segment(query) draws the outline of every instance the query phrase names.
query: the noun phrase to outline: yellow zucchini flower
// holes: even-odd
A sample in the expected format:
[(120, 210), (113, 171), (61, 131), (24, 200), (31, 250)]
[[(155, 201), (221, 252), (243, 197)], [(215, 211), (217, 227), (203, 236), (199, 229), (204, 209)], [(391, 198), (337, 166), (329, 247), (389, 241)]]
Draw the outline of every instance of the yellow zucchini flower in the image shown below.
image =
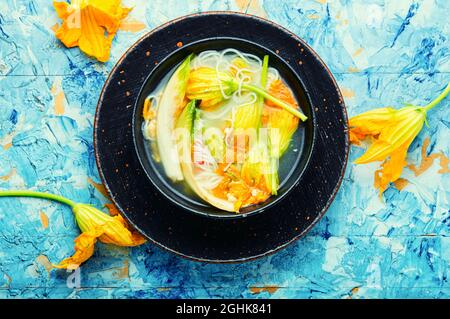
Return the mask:
[(53, 266), (54, 268), (75, 269), (93, 255), (95, 243), (97, 239), (106, 244), (113, 244), (119, 246), (136, 246), (145, 243), (145, 238), (140, 234), (131, 229), (121, 215), (119, 215), (117, 210), (112, 204), (106, 205), (110, 211), (109, 215), (89, 205), (85, 204), (76, 203), (64, 197), (47, 193), (31, 191), (0, 191), (0, 197), (33, 197), (56, 201), (71, 207), (75, 217), (76, 221), (82, 232), (75, 240), (75, 253), (70, 257), (65, 259), (58, 264)]
[(65, 259), (57, 265), (54, 265), (55, 268), (76, 268), (82, 263), (92, 256), (94, 249), (94, 245), (98, 239), (103, 243), (129, 247), (139, 245), (145, 243), (145, 239), (140, 234), (130, 230), (126, 222), (121, 215), (111, 216), (99, 210), (92, 206), (85, 204), (75, 204), (72, 208), (77, 223), (82, 233), (75, 241), (75, 254), (71, 257)]
[(372, 110), (353, 117), (349, 120), (350, 132), (350, 141), (355, 144), (359, 144), (361, 140), (369, 136), (372, 137), (372, 143), (364, 154), (355, 161), (356, 164), (363, 164), (376, 161), (384, 161), (380, 169), (375, 172), (375, 187), (380, 190), (380, 196), (386, 190), (390, 183), (396, 181), (400, 176), (403, 169), (407, 164), (405, 160), (409, 146), (422, 129), (425, 122), (427, 112), (441, 101), (450, 92), (450, 82), (444, 91), (434, 100), (424, 107), (409, 105), (397, 110), (390, 107), (381, 108)]
[(68, 48), (79, 46), (80, 50), (89, 56), (94, 57), (100, 61), (105, 62), (109, 59), (111, 46), (112, 41), (122, 21), (128, 14), (132, 10), (121, 6), (121, 0), (72, 0), (71, 3), (54, 1), (53, 4), (58, 17), (63, 20), (62, 24), (55, 29), (55, 36)]
[(240, 86), (237, 81), (230, 73), (218, 71), (212, 68), (206, 67), (198, 67), (190, 72), (189, 78), (186, 90), (186, 96), (191, 100), (201, 100), (200, 107), (204, 107), (207, 108), (216, 106), (228, 99), (241, 87), (242, 90), (246, 90), (254, 93), (277, 106), (282, 108), (299, 118), (303, 121), (307, 121), (307, 116), (302, 113), (299, 109), (272, 95), (263, 88), (251, 84), (243, 83)]
[[(270, 101), (267, 101), (262, 114), (262, 119), (263, 125), (269, 128), (269, 135), (272, 146), (271, 149), (272, 154), (278, 158), (282, 156), (289, 146), (290, 141), (298, 126), (299, 120), (297, 117), (283, 109), (276, 106), (276, 104)], [(287, 103), (288, 103), (296, 108), (299, 108), (292, 93), (288, 87), (281, 80), (277, 80), (270, 83), (269, 91), (272, 95)]]
[(216, 106), (226, 99), (230, 98), (233, 93), (238, 89), (238, 85), (234, 81), (232, 76), (225, 72), (218, 72), (214, 69), (206, 67), (200, 67), (191, 71), (186, 90), (186, 96), (191, 100), (201, 100), (200, 107), (208, 108)]

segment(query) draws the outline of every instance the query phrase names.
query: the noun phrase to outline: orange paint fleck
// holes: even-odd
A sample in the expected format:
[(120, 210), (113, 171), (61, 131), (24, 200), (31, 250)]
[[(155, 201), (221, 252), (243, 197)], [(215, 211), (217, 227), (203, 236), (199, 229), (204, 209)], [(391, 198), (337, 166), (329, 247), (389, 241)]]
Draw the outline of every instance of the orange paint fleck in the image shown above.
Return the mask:
[(180, 42), (177, 42), (176, 46), (179, 48), (183, 46), (183, 42), (179, 41)]
[(58, 88), (61, 84), (61, 81), (56, 80), (53, 84), (51, 88), (51, 90), (50, 90), (52, 95), (56, 95), (57, 91), (58, 93)]
[(56, 32), (59, 27), (59, 25), (60, 24), (56, 23), (50, 28), (53, 32)]
[(450, 163), (450, 159), (441, 152), (439, 153), (433, 153), (427, 156), (427, 149), (430, 143), (430, 139), (428, 136), (424, 141), (422, 146), (421, 153), (422, 160), (419, 166), (412, 164), (408, 165), (408, 168), (414, 172), (415, 176), (419, 176), (429, 169), (433, 164), (435, 159), (439, 159), (440, 168), (437, 173), (441, 174), (450, 173), (449, 165)]
[(235, 0), (236, 5), (238, 8), (238, 9), (242, 11), (243, 10), (247, 7), (249, 1), (247, 0)]
[(142, 22), (133, 19), (129, 19), (125, 21), (122, 21), (119, 27), (120, 30), (130, 32), (138, 32), (146, 28), (146, 24), (145, 24)]
[(5, 151), (8, 150), (11, 146), (12, 148), (12, 142), (8, 143), (4, 145), (3, 144), (3, 148)]
[(124, 264), (123, 267), (121, 267), (117, 268), (117, 272), (114, 275), (115, 278), (118, 279), (125, 279), (129, 278), (129, 260), (124, 260)]
[(252, 294), (259, 294), (262, 290), (262, 288), (256, 287), (250, 287), (249, 290), (250, 290)]
[(16, 169), (14, 168), (12, 168), (8, 174), (1, 176), (0, 175), (0, 180), (7, 181), (14, 175), (16, 174)]
[(104, 196), (104, 197), (109, 198), (109, 196), (103, 184), (94, 182), (91, 178), (88, 177), (87, 182), (91, 185), (100, 193)]
[(51, 88), (51, 94), (53, 95), (54, 99), (54, 114), (57, 115), (63, 115), (65, 111), (64, 102), (65, 104), (65, 96), (64, 92), (61, 87), (61, 78), (57, 78), (53, 84)]
[(364, 49), (362, 47), (358, 48), (353, 54), (353, 57), (356, 57), (362, 53)]
[(326, 4), (327, 0), (314, 0), (317, 2), (321, 4)]
[(351, 98), (355, 97), (355, 95), (354, 91), (351, 90), (347, 88), (342, 87), (344, 88), (341, 88), (341, 90), (343, 97), (347, 98)]
[(397, 180), (393, 182), (394, 186), (400, 191), (404, 189), (409, 183), (408, 179), (400, 178), (398, 179)]
[(54, 99), (54, 111), (55, 115), (63, 115), (65, 111), (64, 104), (65, 96), (63, 91), (61, 91), (57, 93)]
[(49, 221), (48, 217), (44, 212), (40, 211), (39, 214), (40, 214), (40, 218), (42, 226), (45, 229), (47, 229), (49, 225)]
[(444, 153), (439, 153), (438, 155), (440, 159), (440, 167), (441, 167), (439, 171), (437, 172), (441, 174), (450, 173), (449, 164), (450, 166), (450, 159), (443, 154)]
[(359, 287), (355, 287), (351, 289), (351, 294), (353, 295), (355, 294), (359, 291)]
[(260, 4), (258, 0), (235, 0), (235, 3), (239, 11), (243, 12), (248, 13), (254, 14), (262, 17), (266, 17), (267, 15), (265, 11), (261, 5)]
[(49, 260), (47, 256), (43, 255), (39, 255), (35, 260), (35, 261), (43, 266), (50, 275), (50, 271), (54, 268), (52, 264)]
[(276, 292), (279, 288), (278, 286), (261, 286), (263, 287), (253, 286), (255, 287), (250, 287), (249, 290), (250, 290), (252, 294), (258, 294), (263, 292), (267, 292), (270, 294), (272, 294)]
[(315, 14), (311, 14), (307, 16), (307, 18), (312, 19), (318, 19), (321, 17), (319, 15)]
[(12, 282), (12, 278), (6, 273), (4, 273), (4, 278), (6, 278), (7, 282), (5, 286), (8, 287), (10, 286)]
[(348, 67), (348, 71), (352, 73), (360, 72), (360, 69), (359, 69), (355, 67), (350, 67), (352, 66)]

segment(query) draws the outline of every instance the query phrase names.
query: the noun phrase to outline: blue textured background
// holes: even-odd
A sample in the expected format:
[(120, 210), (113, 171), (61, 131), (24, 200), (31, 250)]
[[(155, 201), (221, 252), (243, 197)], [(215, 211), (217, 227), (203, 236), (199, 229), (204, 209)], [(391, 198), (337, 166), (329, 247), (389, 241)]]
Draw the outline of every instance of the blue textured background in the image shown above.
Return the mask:
[[(114, 41), (110, 62), (102, 64), (88, 58), (77, 49), (66, 49), (54, 36), (51, 28), (58, 20), (49, 0), (1, 0), (0, 5), (0, 189), (24, 188), (59, 193), (75, 200), (101, 206), (108, 201), (94, 185), (100, 182), (94, 159), (92, 137), (94, 112), (101, 88), (110, 69), (128, 47), (147, 31), (170, 19), (189, 13), (211, 10), (245, 11), (269, 18), (297, 34), (313, 47), (328, 65), (343, 91), (349, 114), (354, 115), (368, 109), (387, 105), (400, 106), (405, 102), (424, 104), (434, 98), (450, 79), (448, 0), (401, 1), (297, 0), (176, 1), (172, 0), (124, 1), (137, 4), (129, 16), (146, 24), (146, 29), (136, 33), (120, 31)], [(449, 266), (450, 259), (449, 216), (450, 174), (439, 174), (440, 164), (436, 162), (419, 177), (407, 168), (402, 175), (409, 182), (401, 192), (393, 187), (387, 190), (382, 202), (372, 185), (376, 164), (356, 166), (349, 163), (342, 187), (327, 214), (306, 237), (276, 254), (250, 263), (231, 265), (202, 264), (181, 259), (149, 244), (131, 249), (98, 244), (94, 256), (81, 269), (81, 288), (73, 289), (66, 287), (67, 272), (47, 271), (48, 260), (57, 262), (73, 252), (73, 239), (79, 234), (71, 212), (63, 206), (32, 199), (0, 199), (0, 297), (106, 298), (245, 297), (301, 298), (450, 297)], [(429, 136), (431, 142), (426, 154), (442, 152), (450, 156), (450, 101), (447, 100), (429, 114), (429, 128), (425, 127), (410, 149), (408, 161), (417, 166), (420, 162), (422, 141)], [(364, 150), (353, 147), (349, 160), (354, 160)]]

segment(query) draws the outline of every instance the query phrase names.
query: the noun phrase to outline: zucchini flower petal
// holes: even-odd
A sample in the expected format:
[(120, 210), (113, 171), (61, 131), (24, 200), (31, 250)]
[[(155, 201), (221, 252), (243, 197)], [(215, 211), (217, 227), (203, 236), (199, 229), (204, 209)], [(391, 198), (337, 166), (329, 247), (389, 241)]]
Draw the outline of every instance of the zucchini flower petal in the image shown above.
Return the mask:
[(241, 176), (248, 186), (256, 186), (262, 193), (266, 194), (266, 198), (271, 193), (275, 195), (278, 189), (278, 173), (277, 175), (278, 166), (274, 165), (273, 159), (270, 155), (270, 148), (267, 144), (262, 138), (256, 142), (249, 151), (248, 159), (243, 164), (241, 170)]
[[(234, 112), (234, 118), (233, 125), (235, 129), (251, 129), (249, 128), (258, 129), (261, 125), (261, 118), (264, 101), (264, 97), (256, 95), (255, 101), (253, 103), (245, 104), (238, 106)], [(261, 72), (261, 81), (260, 83), (262, 88), (265, 88), (267, 84), (269, 56), (265, 54), (263, 61)], [(237, 65), (242, 69), (247, 64), (240, 58), (236, 58), (232, 65)], [(254, 95), (257, 93), (252, 93), (250, 94)]]
[[(394, 113), (390, 121), (387, 121), (374, 142), (362, 156), (355, 161), (356, 164), (362, 164), (377, 161), (384, 160), (400, 147), (404, 146), (407, 141), (411, 142), (421, 130), (425, 121), (426, 114), (421, 107), (408, 106), (401, 109)], [(365, 127), (370, 127), (371, 123), (369, 119), (366, 123), (369, 124)], [(364, 121), (360, 123), (364, 125)]]
[(234, 111), (234, 118), (233, 125), (235, 129), (256, 129), (260, 126), (261, 118), (261, 113), (262, 108), (259, 101), (255, 101), (255, 102), (238, 106)]
[(412, 141), (407, 141), (406, 143), (391, 154), (390, 158), (385, 161), (382, 165), (380, 169), (375, 171), (375, 177), (374, 186), (380, 190), (380, 195), (386, 190), (390, 183), (395, 181), (400, 178), (403, 168), (407, 164), (405, 160), (408, 148), (411, 142)]
[(368, 136), (374, 136), (378, 135), (383, 127), (385, 127), (388, 122), (392, 121), (395, 115), (396, 110), (390, 107), (385, 107), (372, 110), (353, 117), (349, 121), (349, 125), (354, 128), (350, 132), (350, 139), (352, 143), (359, 145), (361, 140)]
[(204, 67), (200, 67), (191, 71), (186, 90), (186, 96), (191, 100), (201, 100), (200, 107), (208, 108), (216, 106), (230, 97), (238, 88), (238, 86), (231, 75), (225, 72), (218, 72), (212, 68)]
[(102, 229), (102, 233), (99, 237), (99, 240), (104, 243), (117, 245), (118, 246), (136, 246), (145, 242), (145, 240), (142, 236), (130, 231), (127, 224), (121, 215), (111, 216), (99, 210), (92, 206), (85, 204), (76, 204), (73, 208), (76, 220), (82, 232), (90, 232), (98, 228)]
[[(278, 107), (270, 101), (267, 101), (263, 110), (262, 119), (263, 123), (269, 130), (269, 136), (271, 144), (271, 155), (280, 158), (288, 148), (290, 141), (298, 126), (299, 120), (296, 116), (282, 108)], [(271, 83), (269, 90), (271, 94), (284, 101), (297, 107), (294, 97), (288, 87), (281, 81), (278, 80)]]
[(96, 229), (89, 232), (85, 232), (81, 234), (74, 240), (75, 246), (75, 252), (72, 256), (65, 259), (58, 264), (53, 266), (54, 268), (65, 269), (75, 269), (79, 267), (79, 265), (88, 260), (92, 256), (94, 252), (95, 244), (102, 231), (101, 229)]
[(248, 65), (247, 61), (246, 61), (240, 57), (234, 58), (230, 65), (230, 73), (235, 77), (239, 75), (239, 72), (243, 76), (248, 77), (249, 79), (252, 77), (252, 73), (247, 69)]
[[(209, 67), (200, 67), (191, 71), (186, 91), (186, 96), (191, 100), (201, 100), (200, 107), (204, 107), (206, 108), (213, 107), (230, 98), (232, 94), (239, 89), (239, 85), (235, 78), (230, 74), (226, 72), (221, 72)], [(242, 89), (252, 92), (262, 97), (271, 102), (275, 105), (284, 109), (304, 121), (308, 118), (297, 108), (270, 94), (264, 89), (254, 85), (243, 83), (241, 86)]]

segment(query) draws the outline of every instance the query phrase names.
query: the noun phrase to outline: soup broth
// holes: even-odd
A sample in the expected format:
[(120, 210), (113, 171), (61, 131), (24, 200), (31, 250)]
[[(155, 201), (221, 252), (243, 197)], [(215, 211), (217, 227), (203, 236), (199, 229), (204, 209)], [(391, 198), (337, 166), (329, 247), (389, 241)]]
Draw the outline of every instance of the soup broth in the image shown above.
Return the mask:
[(214, 50), (204, 51), (195, 56), (191, 55), (165, 75), (144, 101), (142, 133), (147, 142), (153, 165), (164, 180), (187, 200), (196, 201), (201, 198), (206, 205), (211, 205), (225, 211), (238, 213), (244, 208), (263, 203), (271, 196), (276, 196), (278, 190), (294, 165), (303, 139), (298, 129), (299, 123), (308, 119), (303, 114), (295, 95), (276, 69), (270, 66), (268, 56), (260, 57), (229, 48), (219, 51)]

